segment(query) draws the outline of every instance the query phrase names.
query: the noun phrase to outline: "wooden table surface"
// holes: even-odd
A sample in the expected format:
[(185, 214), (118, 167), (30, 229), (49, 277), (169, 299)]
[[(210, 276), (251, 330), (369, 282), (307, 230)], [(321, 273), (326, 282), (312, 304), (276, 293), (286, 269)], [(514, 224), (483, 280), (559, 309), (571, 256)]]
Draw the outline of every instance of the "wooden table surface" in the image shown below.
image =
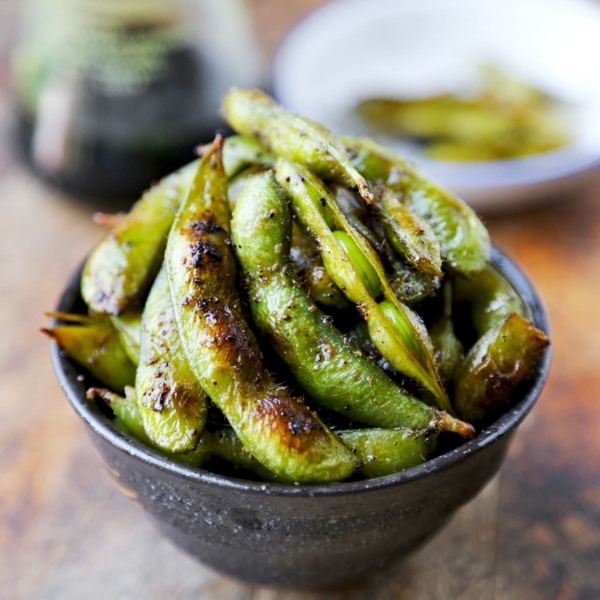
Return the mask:
[[(474, 599), (534, 599), (591, 600), (600, 598), (600, 336), (600, 183), (584, 193), (563, 197), (562, 202), (522, 215), (487, 221), (494, 239), (526, 268), (546, 300), (553, 326), (554, 360), (550, 379), (537, 407), (519, 431), (501, 473), (478, 498), (462, 509), (444, 531), (402, 565), (350, 593), (322, 595), (293, 594), (246, 586), (215, 574), (192, 560), (159, 536), (138, 508), (114, 487), (92, 450), (83, 427), (63, 397), (52, 371), (47, 343), (38, 331), (45, 323), (43, 311), (52, 307), (70, 272), (103, 233), (91, 220), (91, 211), (51, 192), (26, 173), (9, 152), (9, 110), (6, 60), (0, 61), (0, 332), (0, 597), (8, 599), (58, 599), (303, 600), (344, 598), (377, 600)], [(261, 39), (268, 52), (292, 20), (318, 1), (253, 0), (252, 6), (261, 28)], [(0, 54), (5, 60), (13, 31), (17, 2), (0, 1)]]

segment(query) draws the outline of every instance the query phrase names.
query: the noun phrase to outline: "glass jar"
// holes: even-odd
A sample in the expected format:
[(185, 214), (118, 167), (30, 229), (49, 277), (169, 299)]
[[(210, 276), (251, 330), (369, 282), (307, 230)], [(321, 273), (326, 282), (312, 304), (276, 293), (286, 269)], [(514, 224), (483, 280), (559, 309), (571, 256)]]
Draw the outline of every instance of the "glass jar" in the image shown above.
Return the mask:
[(134, 199), (152, 182), (193, 158), (194, 147), (213, 138), (216, 130), (225, 126), (218, 113), (221, 97), (231, 86), (254, 87), (261, 84), (261, 65), (243, 0), (32, 0), (27, 7), (24, 30), (13, 59), (13, 76), (18, 118), (18, 143), (24, 157), (37, 174), (71, 194), (103, 204), (123, 204)]

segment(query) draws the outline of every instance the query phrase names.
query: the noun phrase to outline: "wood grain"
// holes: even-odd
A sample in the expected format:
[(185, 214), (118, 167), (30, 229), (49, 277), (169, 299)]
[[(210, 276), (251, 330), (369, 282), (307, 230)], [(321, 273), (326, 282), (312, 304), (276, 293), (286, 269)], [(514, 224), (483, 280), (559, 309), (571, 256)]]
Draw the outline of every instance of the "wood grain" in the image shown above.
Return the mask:
[[(541, 402), (518, 433), (502, 473), (431, 542), (406, 561), (359, 588), (338, 594), (310, 595), (251, 588), (216, 575), (177, 550), (157, 534), (139, 509), (116, 490), (99, 464), (80, 424), (64, 399), (52, 372), (47, 345), (37, 329), (46, 323), (42, 312), (52, 307), (69, 274), (103, 232), (91, 222), (91, 210), (52, 193), (23, 170), (10, 152), (6, 56), (13, 33), (18, 2), (3, 0), (0, 4), (0, 193), (2, 216), (0, 220), (0, 507), (0, 596), (9, 600), (50, 599), (301, 600), (339, 600), (528, 599), (592, 600), (600, 596), (600, 343), (598, 311), (600, 292), (600, 182), (587, 192), (562, 199), (561, 203), (509, 219), (498, 219), (488, 222), (494, 239), (526, 268), (547, 301), (554, 331), (554, 366)], [(320, 0), (253, 0), (251, 4), (265, 50), (270, 51), (293, 20)]]

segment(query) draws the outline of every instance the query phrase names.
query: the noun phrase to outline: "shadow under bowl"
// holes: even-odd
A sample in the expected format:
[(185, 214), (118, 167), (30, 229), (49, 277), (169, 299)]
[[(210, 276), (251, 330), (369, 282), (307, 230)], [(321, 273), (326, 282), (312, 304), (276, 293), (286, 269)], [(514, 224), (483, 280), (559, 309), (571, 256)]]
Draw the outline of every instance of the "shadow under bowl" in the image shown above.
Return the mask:
[[(51, 344), (52, 359), (60, 384), (72, 406), (87, 426), (88, 432), (106, 467), (120, 489), (144, 508), (162, 532), (176, 544), (215, 570), (247, 582), (301, 589), (325, 589), (343, 586), (374, 573), (392, 559), (408, 555), (443, 526), (458, 508), (472, 499), (499, 470), (516, 429), (534, 405), (541, 392), (549, 371), (552, 353), (548, 350), (539, 362), (531, 379), (519, 389), (519, 395), (504, 414), (480, 432), (476, 438), (419, 466), (391, 475), (369, 480), (315, 486), (266, 484), (220, 475), (176, 463), (116, 430), (111, 421), (95, 404), (86, 400), (86, 384), (78, 379), (81, 369), (65, 356), (55, 344)], [(530, 309), (535, 325), (549, 336), (549, 321), (543, 303), (530, 282), (517, 265), (498, 249), (493, 248), (492, 262), (512, 283)], [(79, 289), (81, 271), (77, 271), (67, 286), (56, 309), (62, 312), (74, 312), (83, 307)]]

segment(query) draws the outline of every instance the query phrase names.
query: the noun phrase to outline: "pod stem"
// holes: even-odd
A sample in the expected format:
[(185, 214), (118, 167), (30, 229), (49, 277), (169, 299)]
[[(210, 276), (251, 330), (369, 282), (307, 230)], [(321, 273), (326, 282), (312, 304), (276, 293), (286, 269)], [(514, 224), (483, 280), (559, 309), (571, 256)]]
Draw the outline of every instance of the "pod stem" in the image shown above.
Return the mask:
[(440, 413), (439, 427), (443, 431), (448, 431), (456, 433), (466, 438), (471, 439), (475, 436), (476, 432), (474, 427), (468, 423), (460, 420), (447, 413)]

